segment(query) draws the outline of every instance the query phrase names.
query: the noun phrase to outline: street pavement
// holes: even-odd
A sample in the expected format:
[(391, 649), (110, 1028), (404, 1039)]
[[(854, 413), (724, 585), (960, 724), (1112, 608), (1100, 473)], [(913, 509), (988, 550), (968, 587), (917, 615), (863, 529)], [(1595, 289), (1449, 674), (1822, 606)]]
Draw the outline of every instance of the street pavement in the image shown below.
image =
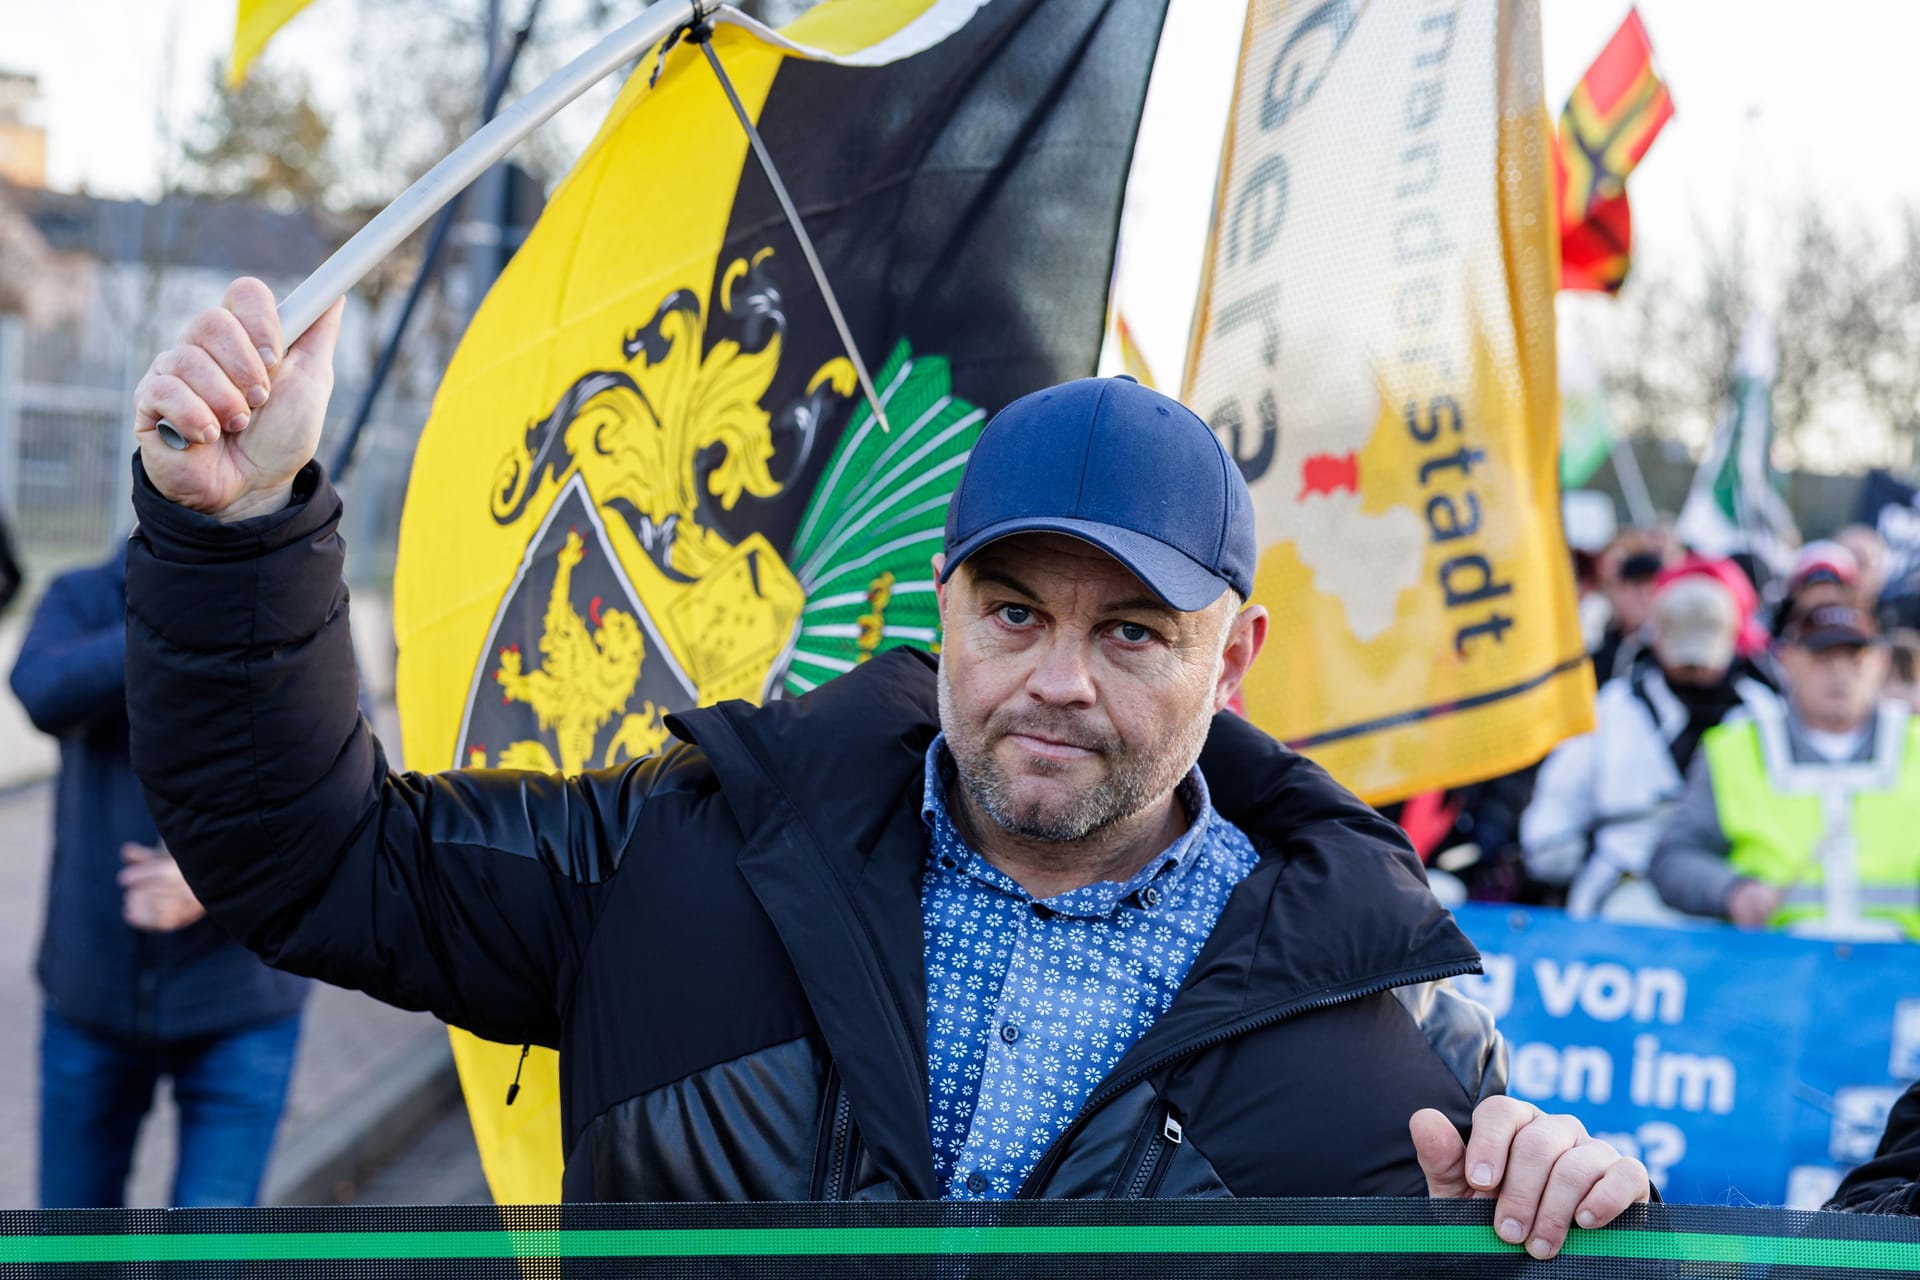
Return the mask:
[(355, 1186), (349, 1202), (360, 1205), (451, 1205), (491, 1203), (464, 1104), (454, 1103), (443, 1108), (435, 1120), (399, 1154), (362, 1179)]

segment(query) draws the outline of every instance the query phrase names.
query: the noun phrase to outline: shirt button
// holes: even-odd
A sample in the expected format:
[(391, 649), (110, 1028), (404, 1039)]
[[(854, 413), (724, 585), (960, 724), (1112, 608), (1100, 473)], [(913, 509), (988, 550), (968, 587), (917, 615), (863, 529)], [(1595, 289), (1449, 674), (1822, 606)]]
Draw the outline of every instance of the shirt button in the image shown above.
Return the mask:
[(1158, 906), (1161, 900), (1161, 894), (1158, 888), (1150, 885), (1140, 892), (1140, 900), (1145, 907), (1150, 909)]
[(1010, 1044), (1015, 1043), (1019, 1038), (1021, 1029), (1016, 1025), (1010, 1023), (1002, 1026), (1000, 1033), (1003, 1040)]
[(969, 1175), (964, 1183), (969, 1191), (977, 1194), (983, 1192), (987, 1189), (987, 1179), (977, 1173)]

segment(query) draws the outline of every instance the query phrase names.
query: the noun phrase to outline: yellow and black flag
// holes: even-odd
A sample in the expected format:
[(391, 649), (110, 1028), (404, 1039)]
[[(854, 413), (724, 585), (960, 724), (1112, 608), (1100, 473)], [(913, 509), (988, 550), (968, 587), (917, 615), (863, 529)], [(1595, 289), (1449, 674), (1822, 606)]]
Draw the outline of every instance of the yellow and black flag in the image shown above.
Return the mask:
[[(765, 140), (819, 254), (886, 409), (887, 430), (869, 412), (798, 244), (703, 53), (685, 43), (647, 58), (485, 302), (450, 366), (419, 445), (401, 531), (394, 607), (406, 760), (418, 767), (471, 766), (573, 771), (617, 765), (660, 748), (666, 712), (696, 704), (799, 694), (895, 645), (938, 645), (930, 558), (940, 547), (946, 505), (980, 426), (1002, 404), (1035, 388), (1095, 371), (1127, 168), (1167, 0), (829, 0), (772, 38), (721, 25), (712, 44)], [(492, 1191), (504, 1202), (556, 1199), (562, 1150), (556, 1058), (536, 1050), (511, 1111), (502, 1105), (520, 1051), (454, 1036)]]

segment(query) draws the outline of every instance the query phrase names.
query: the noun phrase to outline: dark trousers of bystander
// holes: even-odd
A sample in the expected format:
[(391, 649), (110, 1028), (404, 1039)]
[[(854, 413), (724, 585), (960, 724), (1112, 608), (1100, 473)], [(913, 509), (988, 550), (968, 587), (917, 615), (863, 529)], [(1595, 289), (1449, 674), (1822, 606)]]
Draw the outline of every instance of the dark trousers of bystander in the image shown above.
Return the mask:
[(44, 1208), (121, 1207), (140, 1124), (151, 1108), (158, 1080), (169, 1077), (179, 1114), (178, 1153), (171, 1204), (186, 1207), (250, 1205), (256, 1201), (291, 1076), (300, 1022), (297, 1015), (194, 1040), (155, 1043), (124, 1040), (76, 1025), (48, 1008), (44, 1013), (41, 1061), (40, 1196)]

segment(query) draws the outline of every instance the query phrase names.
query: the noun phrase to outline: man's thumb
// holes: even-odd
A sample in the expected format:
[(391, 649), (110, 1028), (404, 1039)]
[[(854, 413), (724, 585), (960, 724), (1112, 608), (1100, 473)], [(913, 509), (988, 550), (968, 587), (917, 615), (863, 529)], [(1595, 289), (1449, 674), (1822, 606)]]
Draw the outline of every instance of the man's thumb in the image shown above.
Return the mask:
[(288, 357), (295, 360), (302, 368), (323, 369), (330, 366), (340, 331), (345, 301), (344, 297), (336, 300), (288, 350)]
[(1465, 1173), (1466, 1143), (1451, 1122), (1439, 1111), (1429, 1108), (1417, 1112), (1410, 1118), (1410, 1131), (1419, 1163), (1426, 1178), (1429, 1196), (1435, 1198), (1463, 1198), (1473, 1194)]

